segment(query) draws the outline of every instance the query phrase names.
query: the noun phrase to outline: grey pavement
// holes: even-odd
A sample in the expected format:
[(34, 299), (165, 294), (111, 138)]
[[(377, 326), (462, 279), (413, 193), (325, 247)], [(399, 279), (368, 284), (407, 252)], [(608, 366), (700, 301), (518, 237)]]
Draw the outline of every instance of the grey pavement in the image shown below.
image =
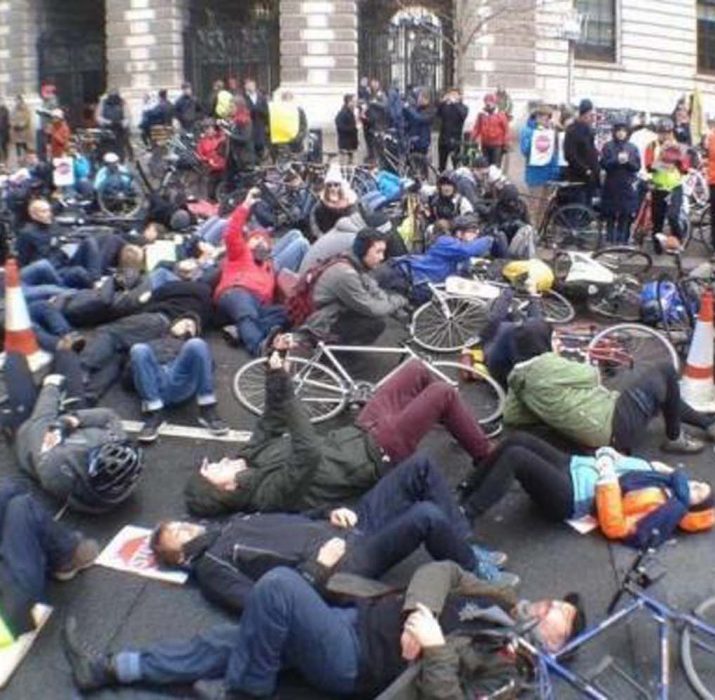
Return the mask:
[[(2, 695), (3, 700), (62, 700), (76, 697), (58, 638), (63, 617), (68, 612), (78, 617), (83, 635), (94, 645), (116, 650), (126, 645), (143, 645), (153, 640), (186, 637), (226, 618), (225, 614), (210, 606), (191, 585), (176, 587), (93, 566), (70, 583), (50, 585), (50, 599), (56, 610), (31, 652)], [(634, 552), (617, 544), (610, 544), (598, 534), (580, 536), (564, 525), (552, 525), (543, 519), (516, 486), (505, 499), (475, 524), (476, 531), (486, 544), (505, 550), (510, 556), (510, 568), (522, 576), (521, 594), (530, 599), (557, 596), (576, 589), (584, 596), (590, 622), (602, 616), (621, 572), (631, 560)], [(68, 513), (63, 520), (98, 538), (103, 546), (126, 523), (151, 526), (161, 519), (181, 517), (184, 513), (181, 495), (186, 477), (204, 455), (214, 457), (230, 452), (230, 444), (173, 438), (162, 438), (147, 450), (146, 475), (139, 493), (115, 513), (95, 519)], [(662, 560), (670, 572), (655, 592), (670, 602), (688, 609), (715, 592), (715, 560), (712, 555), (715, 533), (684, 536), (662, 550)], [(606, 652), (633, 667), (646, 679), (652, 675), (658, 659), (657, 639), (648, 620), (642, 618), (610, 634), (579, 655), (573, 664), (580, 669), (592, 668)], [(230, 389), (233, 374), (246, 357), (212, 336), (211, 341), (217, 363), (219, 408), (234, 429), (250, 430), (255, 420), (236, 403)], [(437, 430), (425, 438), (424, 446), (439, 460), (453, 484), (459, 483), (469, 466), (467, 459), (443, 431)], [(100, 698), (134, 698), (191, 697), (190, 688), (161, 690), (135, 687), (109, 691), (92, 696)], [(279, 697), (283, 700), (328, 699), (290, 676), (281, 683)], [(126, 419), (139, 419), (138, 401), (117, 387), (103, 403), (114, 407)], [(692, 473), (710, 481), (715, 455), (710, 445), (703, 454), (685, 461)], [(677, 644), (673, 644), (673, 698), (692, 698), (676, 659)], [(0, 477), (17, 473), (13, 455), (8, 447), (0, 444)], [(643, 455), (657, 456), (660, 426), (656, 424), (644, 438)], [(411, 569), (424, 557), (419, 555), (387, 576), (392, 580), (405, 581)], [(193, 405), (172, 413), (172, 422), (193, 425)], [(625, 700), (636, 695), (622, 687), (611, 691), (612, 697)], [(559, 688), (557, 698), (575, 697), (568, 689)], [(349, 414), (337, 420), (350, 420)]]

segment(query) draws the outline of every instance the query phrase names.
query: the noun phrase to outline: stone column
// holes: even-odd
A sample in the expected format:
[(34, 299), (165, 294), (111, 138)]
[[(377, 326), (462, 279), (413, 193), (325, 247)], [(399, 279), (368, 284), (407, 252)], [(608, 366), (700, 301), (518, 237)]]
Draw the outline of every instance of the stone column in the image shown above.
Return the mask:
[(8, 96), (21, 93), (31, 100), (38, 94), (38, 73), (37, 42), (39, 35), (39, 25), (35, 0), (0, 0), (0, 95)]
[(117, 87), (132, 108), (135, 118), (140, 114), (143, 97), (146, 92), (165, 88), (172, 93), (177, 93), (184, 78), (184, 58), (183, 35), (187, 6), (186, 0), (106, 0), (107, 41), (107, 87)]
[(280, 7), (281, 51), (281, 84), (277, 91), (278, 95), (283, 91), (290, 90), (306, 111), (310, 126), (333, 128), (334, 118), (342, 103), (342, 98), (345, 93), (356, 91), (358, 78), (358, 9), (356, 0), (281, 0)]

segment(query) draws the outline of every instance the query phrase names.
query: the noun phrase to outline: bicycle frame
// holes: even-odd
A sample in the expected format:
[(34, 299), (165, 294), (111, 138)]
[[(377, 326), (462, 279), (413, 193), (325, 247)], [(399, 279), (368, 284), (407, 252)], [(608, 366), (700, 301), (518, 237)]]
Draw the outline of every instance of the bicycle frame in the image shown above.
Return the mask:
[[(604, 694), (587, 679), (562, 665), (561, 659), (577, 650), (609, 629), (643, 610), (648, 611), (658, 625), (660, 675), (658, 685), (658, 700), (668, 700), (671, 681), (670, 652), (670, 634), (674, 626), (680, 625), (695, 628), (715, 638), (715, 628), (690, 614), (683, 614), (650, 596), (632, 584), (627, 584), (625, 590), (634, 598), (632, 602), (617, 612), (613, 613), (595, 627), (580, 634), (555, 654), (548, 654), (537, 648), (530, 642), (520, 637), (517, 642), (539, 662), (540, 673), (552, 674), (564, 680), (580, 691), (584, 696), (597, 700), (609, 700), (609, 696)], [(539, 679), (548, 694), (542, 697), (554, 697), (549, 677)]]

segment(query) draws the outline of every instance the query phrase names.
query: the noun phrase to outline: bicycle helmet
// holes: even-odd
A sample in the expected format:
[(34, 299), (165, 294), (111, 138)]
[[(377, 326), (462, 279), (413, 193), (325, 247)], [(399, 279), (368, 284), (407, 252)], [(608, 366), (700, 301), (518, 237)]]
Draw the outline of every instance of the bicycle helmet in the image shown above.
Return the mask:
[(674, 124), (671, 118), (664, 118), (659, 120), (656, 126), (657, 133), (669, 133), (674, 131)]
[(119, 156), (113, 152), (108, 152), (103, 156), (103, 161), (105, 165), (109, 166), (118, 164), (120, 160)]
[(142, 451), (127, 441), (112, 441), (95, 448), (90, 454), (89, 465), (83, 485), (83, 493), (76, 494), (77, 498), (87, 510), (106, 511), (125, 501), (135, 490), (143, 470), (143, 458)]

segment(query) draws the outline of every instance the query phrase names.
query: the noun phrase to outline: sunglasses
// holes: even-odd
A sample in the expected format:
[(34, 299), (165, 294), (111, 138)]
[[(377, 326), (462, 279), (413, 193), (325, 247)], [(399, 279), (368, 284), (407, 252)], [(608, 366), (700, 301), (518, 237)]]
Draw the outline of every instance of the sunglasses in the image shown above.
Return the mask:
[(326, 186), (329, 189), (338, 189), (342, 186), (338, 183), (327, 183)]

